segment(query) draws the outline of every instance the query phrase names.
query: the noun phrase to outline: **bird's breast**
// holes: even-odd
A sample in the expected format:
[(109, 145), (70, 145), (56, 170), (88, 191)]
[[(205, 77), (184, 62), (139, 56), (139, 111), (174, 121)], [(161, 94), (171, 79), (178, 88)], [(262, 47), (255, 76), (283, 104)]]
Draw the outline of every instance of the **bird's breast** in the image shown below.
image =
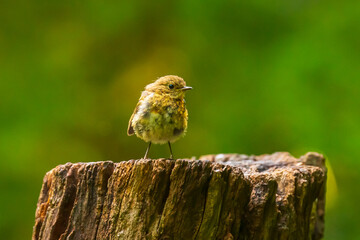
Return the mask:
[(185, 107), (185, 103), (183, 99), (176, 99), (153, 95), (149, 95), (140, 102), (138, 110), (134, 117), (133, 122), (135, 132), (145, 140), (161, 143), (162, 142), (173, 141), (183, 134), (185, 132), (187, 125), (187, 112)]

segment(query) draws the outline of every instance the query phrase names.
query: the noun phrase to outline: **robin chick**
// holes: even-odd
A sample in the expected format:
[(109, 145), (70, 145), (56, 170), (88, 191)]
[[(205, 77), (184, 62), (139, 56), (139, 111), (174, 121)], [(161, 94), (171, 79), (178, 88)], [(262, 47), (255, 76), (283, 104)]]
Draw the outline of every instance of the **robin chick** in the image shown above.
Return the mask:
[(173, 159), (171, 144), (177, 140), (185, 134), (187, 128), (188, 112), (186, 108), (184, 96), (186, 91), (191, 89), (182, 78), (174, 75), (170, 75), (159, 78), (154, 82), (146, 86), (129, 121), (127, 133), (129, 136), (134, 134), (146, 142), (149, 142), (144, 158), (146, 160), (152, 143), (159, 144), (163, 144), (168, 143), (170, 154), (170, 159)]

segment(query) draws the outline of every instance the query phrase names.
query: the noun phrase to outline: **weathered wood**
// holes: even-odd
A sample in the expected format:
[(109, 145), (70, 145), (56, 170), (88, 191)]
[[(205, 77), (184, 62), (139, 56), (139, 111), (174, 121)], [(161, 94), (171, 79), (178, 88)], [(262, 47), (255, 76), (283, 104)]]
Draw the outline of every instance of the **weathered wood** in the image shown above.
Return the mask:
[(230, 154), (206, 155), (197, 160), (180, 159), (175, 161), (163, 159), (151, 160), (133, 160), (117, 163), (110, 162), (82, 163), (60, 165), (46, 174), (37, 207), (35, 225), (33, 231), (33, 240), (58, 239), (236, 239), (321, 239), (323, 235), (326, 171), (322, 155), (310, 152), (298, 160), (287, 153), (276, 153), (271, 155), (253, 156)]

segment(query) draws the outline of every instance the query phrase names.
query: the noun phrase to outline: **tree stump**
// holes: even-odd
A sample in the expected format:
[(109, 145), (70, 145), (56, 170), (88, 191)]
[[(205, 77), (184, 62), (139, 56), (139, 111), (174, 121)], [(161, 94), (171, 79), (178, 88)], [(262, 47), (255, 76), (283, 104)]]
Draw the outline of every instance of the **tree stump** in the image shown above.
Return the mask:
[(110, 161), (100, 162), (67, 164), (58, 166), (45, 175), (37, 206), (35, 223), (32, 240), (72, 239), (76, 240), (87, 239), (242, 239), (321, 239), (324, 231), (324, 216), (326, 173), (323, 156), (316, 153), (309, 153), (297, 159), (286, 153), (275, 153), (271, 155), (251, 156), (235, 154), (206, 155), (197, 160), (182, 159), (174, 160), (159, 159), (155, 160), (132, 160), (116, 163)]

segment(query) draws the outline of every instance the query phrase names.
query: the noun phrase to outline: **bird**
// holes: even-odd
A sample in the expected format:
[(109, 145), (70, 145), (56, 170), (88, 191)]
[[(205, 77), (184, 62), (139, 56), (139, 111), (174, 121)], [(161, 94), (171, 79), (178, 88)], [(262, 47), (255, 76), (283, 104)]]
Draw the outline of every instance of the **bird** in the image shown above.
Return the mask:
[(152, 83), (148, 84), (142, 92), (134, 111), (130, 118), (128, 126), (127, 133), (130, 136), (135, 134), (139, 138), (149, 143), (145, 153), (144, 159), (148, 158), (149, 151), (152, 143), (157, 144), (164, 144), (168, 143), (170, 154), (170, 159), (173, 159), (173, 154), (171, 144), (186, 134), (188, 122), (188, 112), (186, 108), (185, 98), (185, 92), (193, 88), (189, 86), (186, 86), (186, 82), (181, 77), (174, 75), (167, 75), (157, 79)]

